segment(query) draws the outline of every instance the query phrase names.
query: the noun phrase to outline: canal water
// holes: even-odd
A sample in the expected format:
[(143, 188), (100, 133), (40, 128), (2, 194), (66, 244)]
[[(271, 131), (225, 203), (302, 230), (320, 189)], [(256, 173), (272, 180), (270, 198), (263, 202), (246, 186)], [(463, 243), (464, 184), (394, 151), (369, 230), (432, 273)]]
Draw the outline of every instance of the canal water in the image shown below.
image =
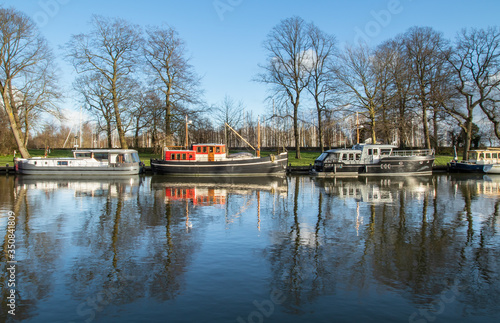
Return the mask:
[(318, 179), (305, 176), (274, 179), (174, 179), (159, 176), (145, 177), (62, 179), (31, 177), (0, 177), (1, 295), (0, 321), (47, 322), (423, 322), (499, 322), (500, 315), (500, 177), (439, 175), (435, 176), (355, 179)]

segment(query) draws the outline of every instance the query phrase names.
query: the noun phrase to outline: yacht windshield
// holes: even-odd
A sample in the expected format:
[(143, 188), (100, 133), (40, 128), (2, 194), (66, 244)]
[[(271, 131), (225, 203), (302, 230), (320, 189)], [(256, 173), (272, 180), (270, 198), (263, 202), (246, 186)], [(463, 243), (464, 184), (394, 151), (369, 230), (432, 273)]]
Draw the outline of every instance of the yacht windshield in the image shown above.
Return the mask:
[(323, 153), (315, 160), (319, 161), (323, 161), (328, 155), (329, 154), (325, 152)]

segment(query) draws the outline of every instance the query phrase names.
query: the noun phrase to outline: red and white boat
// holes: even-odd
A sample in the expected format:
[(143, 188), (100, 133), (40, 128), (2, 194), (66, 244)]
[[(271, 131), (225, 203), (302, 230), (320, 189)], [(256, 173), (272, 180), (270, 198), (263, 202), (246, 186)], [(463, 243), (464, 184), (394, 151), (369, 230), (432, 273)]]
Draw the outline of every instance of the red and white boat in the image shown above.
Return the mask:
[(281, 175), (285, 175), (288, 158), (287, 152), (277, 154), (273, 154), (265, 157), (256, 157), (249, 153), (244, 153), (228, 154), (225, 144), (192, 144), (191, 149), (175, 150), (165, 150), (164, 155), (162, 160), (156, 159), (151, 159), (151, 167), (153, 172), (160, 174), (178, 175), (187, 176), (258, 176)]

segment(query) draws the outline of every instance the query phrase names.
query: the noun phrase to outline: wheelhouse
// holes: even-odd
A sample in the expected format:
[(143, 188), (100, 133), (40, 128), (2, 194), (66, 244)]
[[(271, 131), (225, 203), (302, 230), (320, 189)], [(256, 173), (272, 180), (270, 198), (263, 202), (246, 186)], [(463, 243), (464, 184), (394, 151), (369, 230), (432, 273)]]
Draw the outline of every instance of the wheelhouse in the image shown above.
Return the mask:
[(224, 144), (193, 144), (190, 150), (165, 150), (164, 160), (169, 161), (218, 161), (226, 159), (226, 148)]

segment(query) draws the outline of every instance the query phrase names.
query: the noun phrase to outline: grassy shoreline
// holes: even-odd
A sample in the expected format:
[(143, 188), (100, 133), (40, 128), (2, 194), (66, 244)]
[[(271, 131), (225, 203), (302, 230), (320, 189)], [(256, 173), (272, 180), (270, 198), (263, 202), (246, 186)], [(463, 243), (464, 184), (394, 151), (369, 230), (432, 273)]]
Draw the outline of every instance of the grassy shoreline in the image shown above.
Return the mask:
[[(294, 166), (309, 166), (309, 164), (313, 164), (315, 159), (320, 155), (320, 152), (313, 152), (307, 151), (301, 152), (301, 159), (295, 159), (295, 151), (289, 151), (288, 153), (289, 159), (288, 163)], [(154, 154), (145, 152), (139, 152), (140, 160), (145, 163), (146, 167), (150, 165), (150, 158), (158, 158), (162, 157), (158, 154)], [(434, 164), (436, 166), (444, 166), (452, 160), (453, 156), (449, 155), (437, 155)], [(71, 150), (53, 149), (48, 157), (71, 157), (72, 154)], [(2, 167), (8, 164), (11, 166), (13, 165), (13, 155), (9, 155), (5, 156), (0, 156), (0, 166)], [(32, 157), (43, 157), (45, 152), (43, 149), (30, 149), (29, 151)], [(274, 152), (267, 152), (263, 151), (261, 156), (267, 156)]]

